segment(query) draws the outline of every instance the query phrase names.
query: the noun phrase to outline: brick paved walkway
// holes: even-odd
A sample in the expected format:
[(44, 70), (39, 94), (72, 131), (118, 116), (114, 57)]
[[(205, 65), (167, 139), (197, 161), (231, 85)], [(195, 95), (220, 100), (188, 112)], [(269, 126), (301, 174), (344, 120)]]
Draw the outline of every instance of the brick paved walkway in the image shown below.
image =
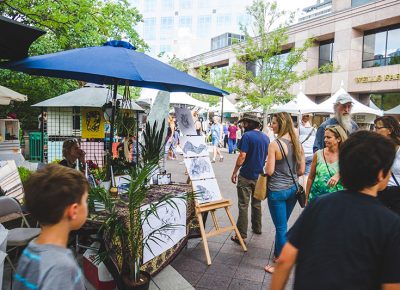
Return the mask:
[[(263, 216), (263, 227), (261, 235), (256, 235), (252, 233), (250, 227), (247, 240), (248, 248), (248, 252), (244, 253), (239, 246), (234, 243), (229, 239), (230, 234), (214, 237), (209, 239), (209, 245), (213, 264), (211, 266), (207, 266), (203, 249), (203, 245), (199, 239), (190, 240), (188, 245), (171, 264), (179, 273), (197, 289), (211, 289), (215, 290), (234, 289), (246, 290), (261, 289), (267, 289), (271, 280), (271, 275), (265, 272), (263, 268), (267, 263), (269, 252), (271, 248), (275, 230), (268, 210), (267, 201), (262, 202)], [(231, 211), (236, 220), (238, 212), (237, 203), (236, 186), (231, 183), (230, 179), (237, 155), (231, 155), (224, 153), (224, 162), (220, 162), (214, 163), (214, 170), (223, 196), (232, 200), (233, 204)], [(185, 167), (181, 162), (183, 157), (179, 157), (178, 160), (169, 160), (167, 163), (167, 170), (172, 173), (172, 180), (177, 181), (185, 182), (187, 177), (184, 173)], [(302, 210), (297, 205), (289, 221), (289, 226), (291, 226)], [(222, 210), (216, 214), (221, 218), (221, 225), (227, 225), (229, 222)], [(291, 276), (286, 289), (290, 289), (293, 282), (293, 276)], [(211, 229), (210, 219), (208, 219), (206, 227), (207, 231)]]

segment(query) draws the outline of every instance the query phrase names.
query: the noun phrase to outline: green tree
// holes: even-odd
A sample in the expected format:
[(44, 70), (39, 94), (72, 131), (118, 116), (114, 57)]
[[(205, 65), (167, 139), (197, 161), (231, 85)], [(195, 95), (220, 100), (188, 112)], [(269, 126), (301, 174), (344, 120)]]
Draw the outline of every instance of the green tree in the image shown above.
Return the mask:
[[(324, 67), (320, 69), (316, 68), (311, 70), (298, 71), (294, 68), (302, 62), (306, 62), (305, 52), (314, 44), (314, 40), (310, 39), (306, 40), (303, 45), (284, 50), (289, 40), (288, 29), (294, 18), (294, 13), (279, 10), (276, 3), (263, 0), (256, 0), (245, 9), (250, 18), (250, 25), (240, 27), (245, 36), (245, 40), (237, 45), (234, 49), (236, 55), (239, 63), (233, 65), (230, 71), (230, 75), (233, 80), (230, 84), (231, 86), (231, 91), (237, 93), (245, 104), (251, 104), (254, 108), (262, 107), (266, 116), (269, 109), (273, 104), (279, 104), (289, 101), (293, 96), (290, 95), (289, 89), (295, 84), (306, 79), (320, 71), (324, 72), (332, 69), (330, 65)], [(252, 65), (252, 71), (248, 68)]]
[[(133, 27), (143, 19), (136, 8), (130, 6), (127, 0), (112, 1), (90, 0), (65, 0), (61, 1), (47, 0), (5, 0), (0, 3), (0, 15), (43, 29), (48, 33), (39, 38), (31, 47), (29, 52), (30, 56), (56, 52), (75, 48), (100, 45), (111, 39), (124, 39), (132, 43), (138, 50), (143, 51), (147, 49), (147, 45), (139, 36)], [(31, 76), (5, 70), (0, 70), (0, 84), (27, 95), (29, 101), (0, 107), (0, 115), (4, 116), (11, 111), (16, 112), (24, 129), (36, 129), (39, 110), (31, 107), (31, 105), (46, 99), (51, 98), (79, 87), (78, 82), (69, 80)]]

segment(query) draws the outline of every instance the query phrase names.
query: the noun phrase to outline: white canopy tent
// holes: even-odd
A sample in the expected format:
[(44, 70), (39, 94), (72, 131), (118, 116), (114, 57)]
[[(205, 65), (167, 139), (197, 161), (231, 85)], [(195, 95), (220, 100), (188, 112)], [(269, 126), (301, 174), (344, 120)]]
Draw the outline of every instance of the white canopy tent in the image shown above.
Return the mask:
[(27, 96), (14, 91), (10, 89), (3, 86), (0, 86), (0, 105), (9, 105), (11, 101), (27, 101)]
[(299, 114), (299, 115), (316, 112), (318, 109), (318, 105), (314, 102), (309, 99), (304, 93), (300, 92), (299, 92), (294, 99), (285, 104), (281, 105), (274, 109), (274, 112), (286, 112), (290, 114)]
[(389, 110), (385, 111), (384, 110), (384, 115), (400, 115), (400, 105), (397, 106)]
[[(195, 107), (207, 109), (209, 108), (209, 104), (207, 102), (203, 102), (198, 100), (183, 92), (174, 92), (170, 93), (170, 104), (182, 104)], [(141, 91), (140, 98), (136, 101), (139, 103), (145, 103), (151, 105), (153, 105), (154, 102), (159, 91), (160, 90), (151, 89), (147, 88), (143, 88)]]
[[(33, 107), (92, 107), (101, 108), (106, 102), (111, 100), (111, 95), (112, 91), (105, 87), (101, 86), (85, 86), (85, 87), (72, 91), (50, 99), (41, 102), (33, 105)], [(144, 111), (141, 107), (134, 102), (131, 102), (131, 108), (124, 108), (138, 111)], [(120, 95), (117, 95), (117, 99), (121, 99), (124, 98)]]
[[(234, 104), (230, 101), (224, 96), (223, 103), (223, 113), (237, 113), (238, 111)], [(221, 100), (216, 106), (210, 107), (209, 111), (214, 112), (221, 112)]]
[[(332, 114), (334, 113), (334, 109), (333, 108), (336, 101), (337, 97), (343, 94), (349, 94), (342, 88), (340, 88), (336, 93), (326, 100), (320, 104), (318, 106), (317, 110), (315, 110), (315, 112), (322, 113), (328, 113)], [(353, 103), (352, 114), (367, 114), (371, 115), (382, 116), (383, 114), (382, 110), (377, 110), (363, 104), (351, 97)]]

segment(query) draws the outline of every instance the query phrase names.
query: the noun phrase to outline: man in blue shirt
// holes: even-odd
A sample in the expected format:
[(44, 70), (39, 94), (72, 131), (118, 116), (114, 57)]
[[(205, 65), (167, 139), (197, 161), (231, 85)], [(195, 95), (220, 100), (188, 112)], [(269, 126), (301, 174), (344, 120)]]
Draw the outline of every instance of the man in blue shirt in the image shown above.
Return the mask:
[(346, 132), (349, 135), (359, 129), (357, 124), (351, 119), (351, 111), (353, 104), (353, 100), (349, 94), (342, 94), (337, 97), (334, 107), (335, 117), (328, 119), (320, 125), (317, 131), (313, 149), (314, 153), (315, 152), (325, 147), (324, 138), (324, 134), (326, 127), (335, 125), (339, 124)]
[[(254, 233), (261, 234), (261, 218), (262, 214), (261, 207), (261, 202), (253, 197), (255, 187), (259, 174), (263, 173), (263, 170), (267, 156), (268, 148), (270, 141), (266, 134), (265, 134), (259, 130), (261, 122), (259, 118), (252, 114), (245, 113), (242, 119), (237, 122), (242, 124), (245, 130), (245, 132), (238, 146), (240, 153), (238, 157), (232, 174), (231, 181), (237, 185), (238, 202), (239, 214), (237, 222), (238, 229), (243, 239), (247, 239), (248, 217), (248, 211), (249, 201), (251, 201), (251, 209), (252, 207), (251, 217), (252, 229)], [(234, 242), (239, 243), (237, 236), (230, 237)], [(238, 174), (239, 168), (240, 169), (239, 176)]]

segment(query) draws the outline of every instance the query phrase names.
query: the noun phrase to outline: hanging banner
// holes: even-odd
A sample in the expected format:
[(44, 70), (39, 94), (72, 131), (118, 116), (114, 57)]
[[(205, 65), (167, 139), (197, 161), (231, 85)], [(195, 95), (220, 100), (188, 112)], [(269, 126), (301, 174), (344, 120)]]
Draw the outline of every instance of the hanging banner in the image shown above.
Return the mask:
[(104, 129), (104, 122), (103, 113), (101, 109), (97, 108), (85, 108), (87, 109), (82, 109), (82, 138), (104, 138), (105, 134)]

